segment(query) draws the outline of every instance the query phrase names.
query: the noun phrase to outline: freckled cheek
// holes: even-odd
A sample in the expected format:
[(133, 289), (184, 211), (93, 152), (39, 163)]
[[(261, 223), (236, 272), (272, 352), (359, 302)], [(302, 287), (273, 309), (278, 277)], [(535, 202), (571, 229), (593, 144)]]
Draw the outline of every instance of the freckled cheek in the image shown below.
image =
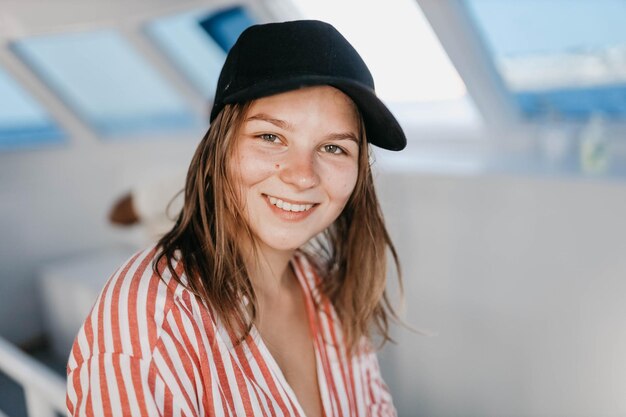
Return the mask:
[(274, 173), (280, 166), (278, 162), (255, 157), (244, 157), (239, 158), (238, 163), (239, 175), (244, 184), (252, 185), (263, 180)]
[(344, 205), (351, 195), (355, 187), (357, 181), (358, 171), (355, 169), (346, 169), (338, 172), (336, 171), (325, 176), (325, 182), (327, 185), (328, 192), (337, 200), (343, 200)]

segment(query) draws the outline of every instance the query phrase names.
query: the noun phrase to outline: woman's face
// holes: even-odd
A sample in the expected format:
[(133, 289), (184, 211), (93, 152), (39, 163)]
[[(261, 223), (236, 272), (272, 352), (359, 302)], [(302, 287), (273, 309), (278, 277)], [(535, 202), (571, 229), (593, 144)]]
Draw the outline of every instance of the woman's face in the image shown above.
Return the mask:
[(252, 103), (246, 115), (235, 144), (235, 151), (230, 163), (230, 172), (241, 191), (243, 209), (249, 226), (256, 237), (261, 250), (290, 251), (297, 249), (334, 222), (343, 210), (357, 182), (359, 153), (359, 121), (355, 106), (345, 94), (335, 88), (327, 86), (315, 86), (258, 99)]

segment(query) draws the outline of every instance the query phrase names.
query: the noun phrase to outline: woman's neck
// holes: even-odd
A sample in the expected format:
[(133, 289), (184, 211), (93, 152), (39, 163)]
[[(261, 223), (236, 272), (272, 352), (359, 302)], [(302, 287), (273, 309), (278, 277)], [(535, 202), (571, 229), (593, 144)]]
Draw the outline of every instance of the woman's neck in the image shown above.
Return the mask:
[(245, 262), (253, 287), (259, 298), (269, 299), (273, 299), (279, 296), (286, 289), (290, 289), (293, 284), (292, 275), (289, 268), (289, 263), (295, 251), (277, 251), (271, 248), (263, 247), (262, 244), (258, 246), (256, 251), (248, 251), (249, 255)]

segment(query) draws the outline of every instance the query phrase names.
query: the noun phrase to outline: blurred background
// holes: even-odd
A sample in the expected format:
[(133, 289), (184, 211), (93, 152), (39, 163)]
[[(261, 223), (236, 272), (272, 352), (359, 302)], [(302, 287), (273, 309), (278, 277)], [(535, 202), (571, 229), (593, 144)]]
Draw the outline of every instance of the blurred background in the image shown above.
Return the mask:
[(65, 364), (73, 338), (106, 280), (121, 262), (165, 230), (180, 205), (165, 207), (180, 189), (191, 156), (208, 125), (210, 103), (224, 56), (240, 32), (250, 24), (312, 17), (333, 23), (354, 45), (373, 72), (379, 94), (397, 116), (408, 135), (408, 149), (398, 154), (377, 150), (374, 166), (381, 202), (402, 262), (405, 285), (404, 318), (423, 334), (395, 327), (395, 342), (380, 353), (381, 366), (401, 416), (626, 416), (626, 33), (626, 0), (391, 0), (383, 2), (348, 0), (114, 0), (0, 0), (0, 359), (0, 416), (52, 416), (64, 410)]

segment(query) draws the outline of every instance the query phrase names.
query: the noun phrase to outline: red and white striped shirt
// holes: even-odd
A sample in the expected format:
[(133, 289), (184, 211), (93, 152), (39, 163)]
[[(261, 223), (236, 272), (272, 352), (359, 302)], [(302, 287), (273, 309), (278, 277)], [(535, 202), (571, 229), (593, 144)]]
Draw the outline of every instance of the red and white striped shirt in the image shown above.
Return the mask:
[[(69, 415), (78, 416), (304, 416), (304, 412), (277, 364), (255, 328), (245, 341), (235, 347), (225, 329), (208, 307), (163, 269), (163, 281), (153, 272), (152, 264), (157, 250), (153, 248), (137, 254), (124, 264), (108, 281), (76, 338), (68, 363), (68, 381), (66, 401)], [(347, 358), (337, 316), (330, 302), (316, 291), (317, 275), (304, 255), (298, 252), (292, 261), (296, 275), (304, 291), (308, 316), (312, 327), (319, 388), (325, 416), (395, 416), (395, 410), (387, 388), (381, 377), (375, 353), (371, 349)], [(175, 264), (175, 270), (186, 281), (181, 262)]]

